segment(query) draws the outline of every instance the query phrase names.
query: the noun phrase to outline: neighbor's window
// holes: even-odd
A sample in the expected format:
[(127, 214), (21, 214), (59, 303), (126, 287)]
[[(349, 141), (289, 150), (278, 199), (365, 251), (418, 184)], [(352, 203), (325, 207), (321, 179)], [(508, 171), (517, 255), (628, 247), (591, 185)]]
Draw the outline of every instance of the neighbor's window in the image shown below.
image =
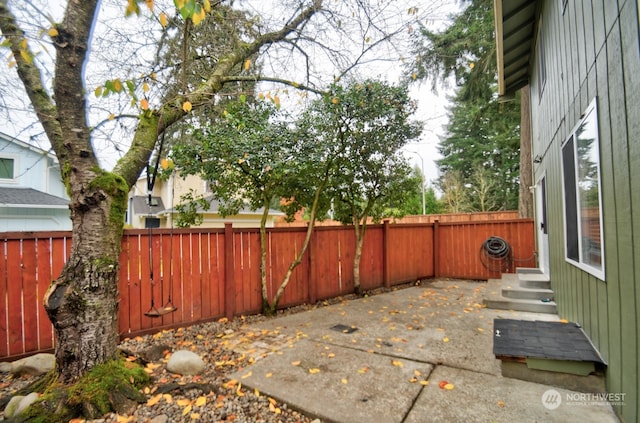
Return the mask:
[(599, 145), (598, 125), (596, 99), (594, 99), (562, 147), (562, 155), (564, 194), (565, 222), (565, 251), (567, 260), (604, 281), (604, 260), (601, 189)]
[(8, 158), (0, 158), (0, 179), (14, 179), (14, 159)]

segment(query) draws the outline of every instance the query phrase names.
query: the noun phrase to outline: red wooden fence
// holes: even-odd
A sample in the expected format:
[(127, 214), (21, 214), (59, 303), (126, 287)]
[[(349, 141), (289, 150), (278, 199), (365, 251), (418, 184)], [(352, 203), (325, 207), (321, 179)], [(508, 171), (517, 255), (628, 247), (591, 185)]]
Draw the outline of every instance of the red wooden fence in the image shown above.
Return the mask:
[[(122, 242), (119, 288), (120, 296), (119, 327), (122, 337), (152, 332), (168, 327), (183, 326), (227, 316), (257, 313), (261, 310), (260, 265), (260, 237), (257, 229), (235, 229), (229, 225), (224, 229), (155, 229), (149, 245), (149, 233), (144, 230), (126, 230)], [(372, 225), (367, 228), (360, 269), (362, 289), (367, 290), (422, 279), (444, 277), (483, 280), (501, 275), (484, 267), (480, 255), (481, 246), (489, 236), (500, 236), (511, 245), (514, 261), (510, 267), (535, 267), (533, 222), (530, 218), (500, 221), (480, 221), (410, 224), (390, 224)], [(41, 303), (49, 283), (59, 275), (69, 254), (71, 232), (28, 233), (0, 233), (0, 358), (11, 358), (53, 348), (54, 332)], [(353, 260), (355, 247), (353, 227), (318, 227), (314, 232), (309, 249), (294, 272), (279, 306), (286, 307), (353, 293)], [(305, 235), (305, 228), (272, 228), (267, 231), (267, 267), (268, 291), (271, 299), (289, 265), (302, 245)], [(178, 311), (155, 319), (145, 316), (153, 301), (158, 309), (171, 299)]]

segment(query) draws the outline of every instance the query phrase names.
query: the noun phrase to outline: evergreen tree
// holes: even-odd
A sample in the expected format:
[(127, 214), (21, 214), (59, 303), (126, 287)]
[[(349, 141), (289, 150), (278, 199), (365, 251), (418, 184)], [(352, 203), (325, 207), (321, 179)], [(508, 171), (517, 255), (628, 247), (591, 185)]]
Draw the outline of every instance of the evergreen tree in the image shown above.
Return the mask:
[[(493, 10), (493, 2), (489, 0), (472, 0), (466, 9), (454, 18), (452, 23), (444, 32), (433, 32), (423, 26), (415, 40), (414, 51), (416, 59), (411, 68), (412, 78), (418, 80), (430, 79), (434, 85), (454, 80), (457, 88), (451, 99), (452, 105), (448, 110), (449, 122), (439, 148), (443, 158), (437, 162), (442, 176), (440, 183), (441, 187), (445, 186), (444, 176), (453, 171), (459, 173), (461, 184), (456, 184), (466, 191), (467, 211), (513, 209), (518, 208), (520, 101), (503, 103), (498, 102)], [(480, 188), (478, 180), (483, 180)]]

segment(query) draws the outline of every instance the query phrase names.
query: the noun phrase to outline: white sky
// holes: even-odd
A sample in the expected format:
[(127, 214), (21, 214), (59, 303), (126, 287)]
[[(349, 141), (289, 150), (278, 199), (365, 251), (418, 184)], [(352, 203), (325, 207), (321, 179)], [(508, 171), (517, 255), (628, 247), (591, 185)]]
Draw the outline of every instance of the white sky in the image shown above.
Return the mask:
[[(428, 185), (439, 176), (434, 161), (439, 158), (437, 150), (439, 139), (443, 132), (443, 127), (446, 123), (447, 90), (440, 88), (437, 94), (431, 91), (431, 83), (427, 81), (412, 87), (412, 96), (418, 101), (418, 111), (415, 118), (424, 122), (425, 126), (420, 142), (408, 145), (405, 149), (407, 158), (415, 165), (423, 169)], [(0, 124), (0, 131), (27, 142), (31, 142), (44, 149), (49, 149), (47, 140), (42, 135), (42, 131), (33, 114), (21, 110), (27, 106), (25, 97), (20, 95), (13, 99), (3, 97), (0, 107), (5, 107), (10, 110), (10, 120)], [(459, 10), (459, 3), (455, 0), (398, 0), (398, 12), (406, 11), (407, 6), (414, 3), (423, 4), (423, 7), (431, 7), (431, 3), (437, 3), (438, 11), (430, 22), (432, 28), (442, 27), (445, 21), (443, 18), (448, 14)], [(397, 82), (399, 71), (402, 66), (400, 62), (388, 62), (382, 61), (365, 68), (372, 73), (376, 71), (376, 75), (367, 76), (384, 76), (391, 82)], [(117, 155), (107, 153), (113, 150), (113, 146), (96, 146), (97, 151), (104, 167), (111, 168), (117, 159)], [(46, 6), (45, 12), (55, 20), (59, 20), (62, 15), (63, 5), (67, 3), (59, 0), (44, 2)], [(6, 66), (7, 50), (0, 50), (0, 66)], [(273, 0), (265, 0), (260, 3), (263, 7), (268, 4), (273, 5)], [(49, 54), (54, 54), (53, 49), (50, 45), (47, 50)], [(41, 60), (46, 61), (46, 54), (41, 56)], [(95, 88), (87, 85), (88, 90)], [(283, 107), (287, 100), (283, 98)], [(20, 0), (10, 0), (11, 3)], [(35, 134), (41, 134), (31, 139)], [(96, 32), (101, 31), (98, 26)], [(292, 96), (291, 101), (296, 101)], [(140, 6), (144, 8), (144, 2)], [(249, 2), (253, 0), (244, 0)]]

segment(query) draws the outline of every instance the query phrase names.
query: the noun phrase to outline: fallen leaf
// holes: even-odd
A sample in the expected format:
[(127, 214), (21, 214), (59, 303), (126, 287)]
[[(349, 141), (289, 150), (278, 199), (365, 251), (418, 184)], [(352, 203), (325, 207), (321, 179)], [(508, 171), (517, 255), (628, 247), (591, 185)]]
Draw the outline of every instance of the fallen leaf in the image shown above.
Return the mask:
[(198, 420), (200, 418), (200, 414), (198, 413), (191, 413), (190, 416), (191, 419), (194, 420)]
[(427, 380), (424, 380), (420, 381), (420, 384), (424, 386), (428, 385), (429, 383), (429, 381)]
[(442, 341), (446, 343), (447, 342), (449, 342), (449, 338), (445, 336), (442, 340)]
[(316, 368), (312, 368), (308, 370), (310, 374), (315, 374), (320, 373), (320, 369)]
[(403, 367), (403, 363), (401, 361), (397, 360), (392, 360), (392, 365), (396, 366), (397, 367)]
[(444, 386), (448, 384), (448, 382), (446, 381), (440, 381), (438, 385), (440, 389), (444, 389)]
[(348, 379), (344, 378), (341, 379), (342, 384), (346, 384), (348, 383)]
[(197, 398), (195, 404), (196, 406), (201, 407), (207, 404), (207, 399), (205, 396), (201, 396)]
[(185, 399), (180, 399), (176, 401), (176, 404), (180, 406), (181, 407), (185, 407), (191, 404), (191, 400)]
[(250, 371), (248, 372), (242, 376), (241, 375), (241, 379), (245, 379), (251, 376), (252, 375), (252, 371)]
[(501, 401), (497, 401), (499, 402), (497, 403), (499, 407), (504, 407), (505, 405), (504, 401), (500, 400)]
[(266, 373), (265, 376), (267, 378), (271, 378), (273, 374), (270, 372), (268, 373)]
[(448, 383), (444, 385), (444, 389), (447, 390), (452, 390), (454, 389), (454, 385), (450, 383)]
[(146, 404), (148, 406), (153, 406), (159, 403), (159, 402), (162, 398), (162, 394), (158, 394), (154, 396), (150, 398), (149, 398)]
[(183, 408), (183, 410), (182, 415), (185, 416), (190, 413), (192, 409), (192, 405), (190, 404)]
[(302, 361), (299, 360), (291, 362), (292, 365), (294, 366), (298, 366), (302, 363), (300, 362)]

